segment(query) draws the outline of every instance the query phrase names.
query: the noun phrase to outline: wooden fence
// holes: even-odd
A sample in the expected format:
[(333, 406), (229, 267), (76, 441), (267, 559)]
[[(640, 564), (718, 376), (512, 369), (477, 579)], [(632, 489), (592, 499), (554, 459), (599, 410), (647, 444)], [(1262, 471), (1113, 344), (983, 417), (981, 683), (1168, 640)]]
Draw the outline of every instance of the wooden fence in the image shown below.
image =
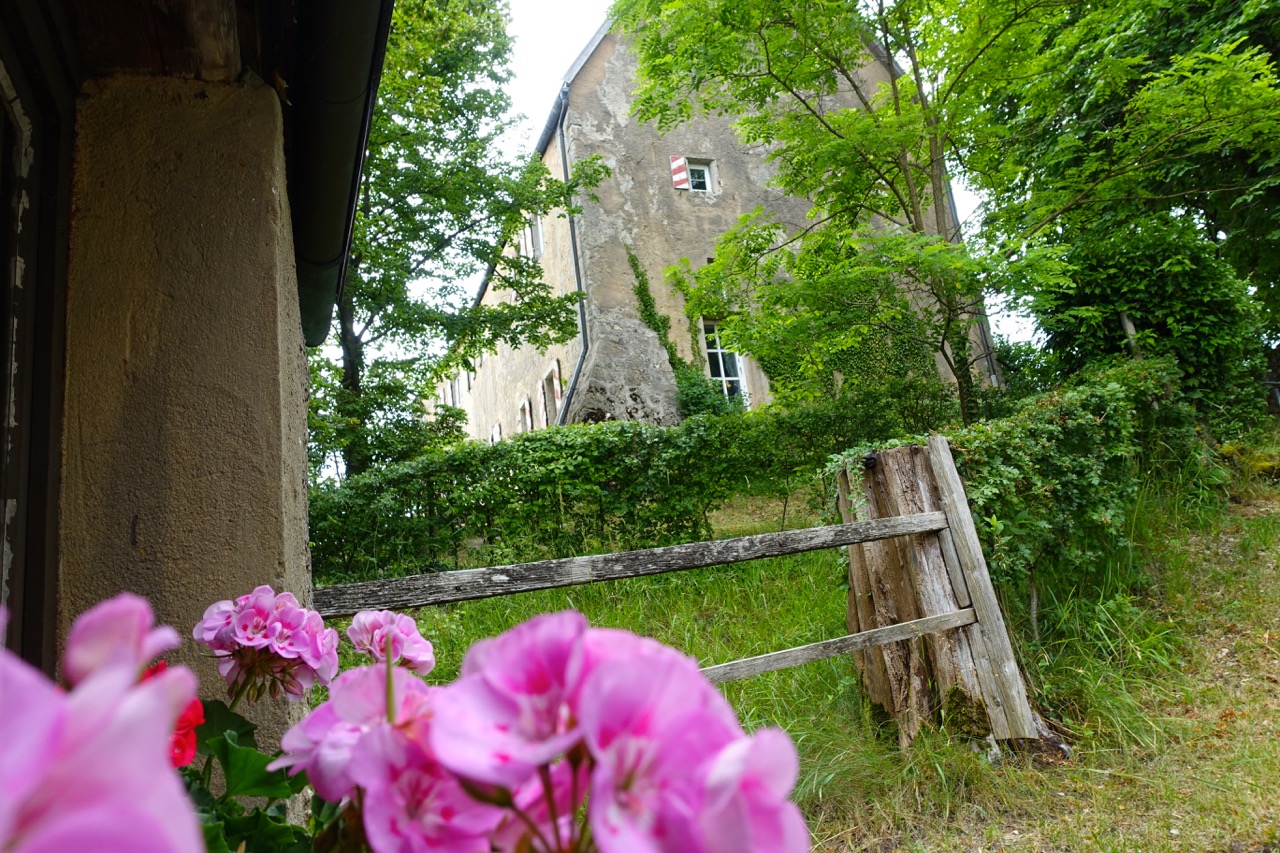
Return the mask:
[[(314, 605), (324, 617), (347, 616), (366, 609), (401, 609), (713, 566), (843, 546), (850, 552), (850, 635), (704, 668), (712, 682), (726, 682), (853, 652), (873, 697), (898, 719), (908, 743), (927, 714), (954, 701), (957, 695), (985, 707), (992, 733), (998, 738), (1035, 739), (1036, 728), (959, 478), (945, 440), (935, 435), (927, 448), (900, 448), (875, 455), (885, 470), (899, 470), (894, 457), (928, 455), (937, 482), (926, 476), (904, 495), (879, 495), (883, 484), (868, 478), (866, 507), (872, 512), (892, 506), (894, 510), (855, 520), (847, 478), (842, 478), (841, 504), (846, 524), (625, 552), (429, 574), (316, 588)], [(945, 633), (959, 637), (954, 641), (938, 640)], [(931, 637), (926, 654), (921, 638)]]

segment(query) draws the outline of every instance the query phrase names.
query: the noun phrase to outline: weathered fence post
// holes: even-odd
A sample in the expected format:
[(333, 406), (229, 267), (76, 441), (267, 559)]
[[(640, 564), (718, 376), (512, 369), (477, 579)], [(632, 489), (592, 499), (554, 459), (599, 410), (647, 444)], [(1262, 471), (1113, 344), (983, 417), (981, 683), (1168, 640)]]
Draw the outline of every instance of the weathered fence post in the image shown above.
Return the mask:
[(841, 512), (846, 522), (938, 511), (946, 512), (949, 529), (850, 546), (848, 629), (853, 633), (876, 629), (894, 622), (936, 616), (972, 606), (979, 622), (953, 630), (867, 650), (857, 657), (867, 693), (899, 722), (900, 741), (907, 746), (925, 721), (939, 718), (969, 733), (994, 735), (998, 739), (1037, 737), (1024, 688), (987, 572), (960, 480), (944, 438), (933, 437), (929, 447), (899, 447), (867, 456), (860, 471), (846, 470), (841, 480)]

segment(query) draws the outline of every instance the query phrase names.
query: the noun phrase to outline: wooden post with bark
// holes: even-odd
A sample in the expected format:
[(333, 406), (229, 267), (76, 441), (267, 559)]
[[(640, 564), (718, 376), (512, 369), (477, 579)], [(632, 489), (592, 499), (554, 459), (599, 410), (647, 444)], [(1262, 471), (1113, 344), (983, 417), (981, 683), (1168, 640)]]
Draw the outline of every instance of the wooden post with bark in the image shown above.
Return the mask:
[(972, 607), (977, 621), (949, 631), (932, 633), (854, 653), (868, 695), (898, 722), (901, 744), (908, 745), (926, 722), (937, 720), (973, 734), (991, 734), (998, 740), (1038, 738), (1038, 732), (959, 477), (946, 439), (934, 435), (927, 446), (898, 447), (867, 456), (860, 471), (847, 469), (840, 476), (840, 510), (845, 522), (944, 511), (948, 524), (941, 530), (849, 545), (849, 603), (846, 626), (853, 635), (905, 621), (930, 618)]

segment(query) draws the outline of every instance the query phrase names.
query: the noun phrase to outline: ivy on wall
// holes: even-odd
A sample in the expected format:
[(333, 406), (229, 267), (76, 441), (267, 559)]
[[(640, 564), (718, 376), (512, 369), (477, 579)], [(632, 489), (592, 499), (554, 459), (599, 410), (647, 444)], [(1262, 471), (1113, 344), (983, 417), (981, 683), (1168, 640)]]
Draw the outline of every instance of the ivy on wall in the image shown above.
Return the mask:
[(705, 360), (697, 345), (700, 336), (696, 318), (689, 318), (689, 330), (692, 350), (696, 361), (689, 361), (682, 358), (670, 336), (671, 319), (657, 309), (648, 277), (632, 247), (627, 245), (626, 252), (635, 280), (633, 291), (636, 297), (641, 321), (657, 335), (675, 375), (677, 390), (677, 406), (682, 417), (689, 417), (699, 414), (727, 414), (744, 409), (741, 397), (726, 397), (718, 384), (709, 379), (704, 372)]

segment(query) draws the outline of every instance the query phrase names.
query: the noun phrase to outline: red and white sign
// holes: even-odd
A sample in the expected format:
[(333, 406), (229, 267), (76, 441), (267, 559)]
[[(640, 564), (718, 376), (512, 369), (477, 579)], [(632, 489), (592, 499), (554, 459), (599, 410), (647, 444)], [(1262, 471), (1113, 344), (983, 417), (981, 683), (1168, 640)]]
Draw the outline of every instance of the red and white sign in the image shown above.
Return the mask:
[(674, 188), (687, 190), (690, 189), (690, 182), (688, 166), (686, 158), (678, 155), (670, 156), (672, 180)]

